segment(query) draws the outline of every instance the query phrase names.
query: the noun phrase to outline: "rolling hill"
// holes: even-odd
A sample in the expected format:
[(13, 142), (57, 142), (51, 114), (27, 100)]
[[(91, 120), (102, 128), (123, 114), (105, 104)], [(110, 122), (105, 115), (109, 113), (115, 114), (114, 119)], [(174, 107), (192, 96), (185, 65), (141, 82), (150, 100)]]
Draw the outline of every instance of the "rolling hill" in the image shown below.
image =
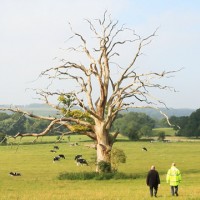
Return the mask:
[[(34, 113), (34, 114), (48, 116), (56, 115), (57, 113), (57, 111), (49, 106), (45, 104), (31, 104), (27, 105), (17, 105), (15, 106), (23, 110)], [(192, 112), (196, 111), (194, 109), (190, 109), (186, 108), (178, 109), (171, 108), (167, 109), (165, 108), (161, 108), (161, 111), (167, 114), (169, 117), (174, 116), (180, 117), (181, 116), (189, 116)], [(143, 108), (145, 109), (139, 108), (141, 109), (130, 109), (127, 111), (124, 112), (137, 112), (144, 113), (151, 117), (151, 118), (158, 119), (162, 119), (163, 117), (163, 115), (156, 110), (147, 108)], [(10, 107), (10, 105), (0, 105), (0, 107)]]

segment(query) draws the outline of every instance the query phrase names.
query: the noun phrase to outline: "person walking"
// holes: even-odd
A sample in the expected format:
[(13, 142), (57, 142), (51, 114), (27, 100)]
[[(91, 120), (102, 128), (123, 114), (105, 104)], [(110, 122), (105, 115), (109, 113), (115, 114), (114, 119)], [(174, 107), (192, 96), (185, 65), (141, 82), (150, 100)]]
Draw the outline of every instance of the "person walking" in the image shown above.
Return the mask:
[(178, 195), (178, 186), (180, 183), (182, 178), (181, 175), (180, 170), (177, 168), (175, 163), (172, 163), (172, 165), (170, 169), (168, 171), (166, 177), (166, 182), (170, 184), (171, 192), (172, 196), (176, 195), (177, 197)]
[(160, 183), (160, 179), (159, 174), (157, 170), (155, 170), (155, 166), (151, 166), (151, 168), (147, 175), (146, 179), (146, 183), (148, 187), (149, 185), (150, 192), (150, 196), (153, 197), (153, 194), (156, 198), (157, 196), (158, 187)]

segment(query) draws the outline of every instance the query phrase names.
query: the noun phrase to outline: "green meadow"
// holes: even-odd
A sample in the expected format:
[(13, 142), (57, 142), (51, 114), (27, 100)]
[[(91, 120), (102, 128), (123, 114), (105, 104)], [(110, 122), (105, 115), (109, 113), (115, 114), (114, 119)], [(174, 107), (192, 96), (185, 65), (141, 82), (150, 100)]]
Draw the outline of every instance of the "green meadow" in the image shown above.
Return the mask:
[(156, 128), (154, 129), (153, 130), (153, 135), (159, 135), (157, 134), (161, 131), (165, 132), (165, 135), (168, 136), (174, 136), (175, 132), (176, 131), (171, 128)]
[[(135, 178), (131, 179), (91, 180), (58, 180), (60, 173), (87, 172), (95, 171), (95, 166), (94, 162), (95, 156), (95, 150), (86, 147), (93, 142), (84, 136), (71, 136), (70, 143), (66, 137), (59, 143), (55, 144), (59, 146), (59, 150), (55, 153), (49, 152), (53, 148), (56, 137), (50, 136), (39, 138), (35, 144), (29, 144), (33, 139), (32, 137), (14, 140), (10, 139), (8, 145), (0, 147), (0, 200), (42, 200), (46, 199), (51, 200), (108, 200), (152, 199), (149, 194), (149, 189), (146, 185), (145, 181), (147, 173), (151, 165), (155, 165), (160, 175), (161, 183), (158, 193), (158, 199), (178, 199), (182, 200), (195, 199), (200, 199), (200, 142), (171, 142), (167, 143), (159, 142), (134, 142), (120, 136), (113, 147), (123, 149), (127, 157), (126, 163), (119, 166), (118, 172), (135, 174)], [(182, 182), (179, 187), (179, 197), (171, 197), (169, 185), (165, 181), (166, 173), (172, 162), (176, 162), (178, 167), (182, 173)], [(77, 166), (74, 160), (74, 156), (81, 153), (85, 159), (89, 162), (89, 166)], [(67, 158), (53, 164), (53, 157), (59, 154), (64, 154)], [(8, 174), (12, 171), (20, 172), (22, 176), (15, 177)], [(69, 145), (76, 142), (80, 145), (77, 146)], [(142, 151), (142, 147), (146, 147), (148, 151)]]

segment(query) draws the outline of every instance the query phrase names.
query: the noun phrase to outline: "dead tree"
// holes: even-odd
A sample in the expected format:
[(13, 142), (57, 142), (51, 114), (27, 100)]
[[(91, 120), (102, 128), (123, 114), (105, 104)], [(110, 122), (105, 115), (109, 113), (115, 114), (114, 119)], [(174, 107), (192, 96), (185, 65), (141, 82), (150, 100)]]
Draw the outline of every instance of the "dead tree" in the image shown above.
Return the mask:
[[(176, 71), (147, 72), (139, 73), (135, 67), (136, 62), (143, 53), (142, 51), (151, 41), (156, 36), (156, 31), (143, 39), (131, 29), (119, 25), (118, 21), (112, 20), (106, 11), (102, 18), (94, 21), (86, 20), (93, 39), (88, 39), (81, 34), (74, 31), (69, 23), (72, 36), (70, 40), (80, 41), (80, 47), (69, 46), (67, 53), (73, 52), (73, 54), (82, 54), (88, 59), (81, 62), (63, 59), (60, 66), (50, 68), (40, 73), (40, 77), (46, 77), (51, 80), (56, 80), (66, 82), (66, 89), (69, 84), (75, 87), (69, 91), (51, 90), (51, 86), (47, 89), (35, 90), (41, 100), (57, 110), (62, 114), (58, 117), (50, 117), (38, 116), (13, 107), (0, 110), (8, 110), (22, 113), (27, 116), (39, 119), (49, 120), (51, 124), (41, 133), (18, 133), (15, 137), (35, 136), (38, 137), (46, 135), (56, 123), (66, 127), (69, 131), (68, 133), (78, 132), (86, 135), (91, 138), (96, 142), (97, 162), (103, 161), (110, 162), (110, 152), (118, 133), (110, 133), (111, 126), (116, 117), (119, 112), (130, 108), (147, 107), (159, 110), (160, 105), (165, 106), (164, 102), (154, 97), (151, 92), (152, 88), (162, 90), (173, 90), (168, 86), (159, 84), (159, 79), (171, 76)], [(126, 51), (128, 44), (134, 48), (127, 50), (133, 52), (128, 64), (116, 60), (121, 56), (120, 52)], [(97, 45), (92, 49), (87, 41), (95, 40)], [(57, 103), (50, 101), (51, 97), (55, 97), (59, 100)], [(126, 33), (129, 33), (129, 38), (123, 39)]]

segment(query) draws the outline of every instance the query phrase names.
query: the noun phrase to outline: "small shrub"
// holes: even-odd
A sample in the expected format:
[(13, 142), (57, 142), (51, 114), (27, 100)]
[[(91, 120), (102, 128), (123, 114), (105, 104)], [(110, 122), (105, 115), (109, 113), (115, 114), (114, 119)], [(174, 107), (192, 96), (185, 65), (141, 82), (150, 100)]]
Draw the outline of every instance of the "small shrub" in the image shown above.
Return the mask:
[(112, 169), (113, 171), (117, 171), (118, 169), (119, 164), (122, 163), (126, 163), (126, 156), (123, 150), (122, 149), (114, 148), (113, 148), (111, 152), (111, 161)]
[(105, 173), (111, 172), (111, 163), (103, 161), (100, 161), (98, 164), (99, 171)]

